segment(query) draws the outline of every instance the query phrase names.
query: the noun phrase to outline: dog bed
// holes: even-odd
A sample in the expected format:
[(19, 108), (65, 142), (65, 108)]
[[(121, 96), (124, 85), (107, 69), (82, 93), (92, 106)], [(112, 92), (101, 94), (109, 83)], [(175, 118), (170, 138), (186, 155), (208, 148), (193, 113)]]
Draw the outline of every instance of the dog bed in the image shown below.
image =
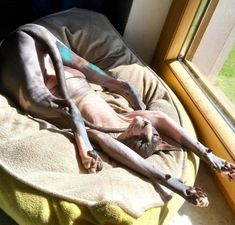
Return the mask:
[[(4, 96), (0, 94), (0, 208), (19, 224), (31, 225), (40, 224), (60, 224), (64, 225), (75, 224), (89, 225), (98, 224), (112, 225), (119, 224), (132, 225), (146, 225), (167, 224), (174, 214), (184, 202), (182, 198), (163, 187), (159, 186), (159, 190), (155, 190), (148, 180), (121, 165), (100, 152), (99, 153), (104, 162), (104, 168), (99, 174), (87, 174), (80, 164), (75, 148), (73, 138), (70, 134), (50, 127), (50, 125), (42, 121), (34, 120), (15, 108), (13, 103)], [(128, 48), (121, 37), (103, 15), (87, 10), (74, 8), (69, 10), (57, 13), (42, 18), (34, 22), (46, 27), (64, 43), (79, 55), (108, 72), (112, 77), (128, 80), (136, 87), (146, 105), (148, 110), (160, 110), (166, 113), (188, 130), (191, 134), (195, 135), (193, 127), (183, 107), (174, 94), (161, 79)], [(163, 171), (184, 180), (187, 184), (192, 185), (194, 181), (198, 167), (198, 158), (180, 148), (178, 151), (166, 152), (161, 152), (146, 159)], [(118, 112), (127, 112), (133, 110), (125, 99), (117, 94), (109, 92), (97, 85), (92, 85), (94, 89), (101, 96)]]

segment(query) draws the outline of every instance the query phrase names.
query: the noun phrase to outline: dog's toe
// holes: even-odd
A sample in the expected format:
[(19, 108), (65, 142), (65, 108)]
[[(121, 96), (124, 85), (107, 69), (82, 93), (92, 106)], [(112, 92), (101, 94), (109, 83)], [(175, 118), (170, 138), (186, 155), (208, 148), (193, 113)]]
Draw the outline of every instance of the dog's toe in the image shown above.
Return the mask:
[(188, 197), (186, 197), (188, 201), (195, 205), (199, 207), (207, 207), (209, 204), (208, 197), (207, 199), (207, 194), (203, 192), (201, 188), (197, 187), (193, 188), (195, 187), (190, 187), (190, 188), (186, 190), (187, 196)]
[(88, 157), (91, 157), (91, 161), (89, 167), (90, 168), (87, 168), (89, 173), (95, 173), (101, 171), (103, 167), (103, 164), (101, 159), (96, 152), (97, 151), (91, 150), (87, 152)]

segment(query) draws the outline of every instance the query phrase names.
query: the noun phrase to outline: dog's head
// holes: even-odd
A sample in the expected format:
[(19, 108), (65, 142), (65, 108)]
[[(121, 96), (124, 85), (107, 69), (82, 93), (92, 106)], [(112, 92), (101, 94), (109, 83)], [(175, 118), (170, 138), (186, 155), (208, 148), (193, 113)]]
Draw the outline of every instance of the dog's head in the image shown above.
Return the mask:
[(171, 151), (178, 150), (177, 146), (170, 145), (170, 144), (164, 141), (163, 140), (155, 128), (153, 128), (152, 137), (150, 141), (144, 136), (133, 136), (127, 139), (122, 140), (122, 143), (126, 145), (137, 153), (144, 158), (147, 158), (156, 153), (160, 151)]

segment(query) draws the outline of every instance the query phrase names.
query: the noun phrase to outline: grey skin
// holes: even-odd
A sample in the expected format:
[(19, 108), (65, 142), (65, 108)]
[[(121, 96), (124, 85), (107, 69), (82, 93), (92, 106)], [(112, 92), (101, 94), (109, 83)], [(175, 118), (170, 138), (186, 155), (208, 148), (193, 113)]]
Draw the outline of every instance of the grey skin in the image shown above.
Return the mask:
[[(34, 24), (25, 24), (8, 36), (2, 43), (0, 49), (0, 90), (14, 101), (24, 111), (34, 117), (46, 120), (64, 128), (71, 128), (73, 133), (82, 164), (90, 172), (99, 172), (102, 168), (102, 161), (91, 145), (90, 140), (99, 147), (111, 157), (147, 178), (156, 186), (160, 184), (179, 194), (188, 201), (198, 206), (204, 207), (209, 203), (206, 195), (201, 189), (185, 185), (182, 181), (158, 170), (150, 163), (144, 159), (156, 151), (166, 149), (170, 150), (175, 148), (167, 144), (160, 138), (159, 133), (167, 136), (193, 152), (214, 169), (222, 173), (230, 180), (235, 180), (235, 166), (216, 156), (209, 149), (193, 138), (181, 127), (164, 113), (157, 111), (146, 111), (145, 106), (130, 83), (109, 77), (105, 72), (85, 60), (73, 52), (42, 26)], [(96, 95), (86, 81), (97, 84), (122, 95), (128, 100), (135, 110), (125, 115), (118, 115), (109, 107), (107, 103)], [(113, 123), (115, 129), (109, 130), (107, 122), (109, 118)], [(84, 120), (88, 122), (92, 129), (86, 129)], [(48, 63), (45, 59), (48, 54), (52, 63)], [(100, 108), (94, 108), (94, 104), (101, 104)], [(119, 132), (119, 134), (108, 134), (104, 132)], [(51, 65), (53, 72), (49, 71)]]

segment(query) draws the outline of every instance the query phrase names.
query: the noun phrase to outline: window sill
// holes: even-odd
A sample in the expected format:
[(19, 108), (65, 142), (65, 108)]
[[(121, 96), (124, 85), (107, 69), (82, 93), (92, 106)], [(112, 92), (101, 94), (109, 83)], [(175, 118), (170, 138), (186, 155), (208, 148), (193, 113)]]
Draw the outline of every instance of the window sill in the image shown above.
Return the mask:
[[(175, 93), (181, 101), (189, 114), (193, 122), (199, 140), (204, 144), (212, 149), (215, 154), (225, 159), (230, 162), (234, 163), (235, 159), (235, 153), (234, 149), (235, 143), (234, 133), (232, 129), (225, 121), (222, 117), (220, 113), (216, 110), (212, 104), (208, 99), (179, 61), (173, 61), (171, 62), (166, 62), (163, 66), (162, 74), (160, 74), (163, 79), (170, 87)], [(230, 182), (225, 179), (220, 175), (213, 172), (219, 185), (222, 189), (223, 193), (230, 204), (233, 210), (235, 211), (235, 183)]]

